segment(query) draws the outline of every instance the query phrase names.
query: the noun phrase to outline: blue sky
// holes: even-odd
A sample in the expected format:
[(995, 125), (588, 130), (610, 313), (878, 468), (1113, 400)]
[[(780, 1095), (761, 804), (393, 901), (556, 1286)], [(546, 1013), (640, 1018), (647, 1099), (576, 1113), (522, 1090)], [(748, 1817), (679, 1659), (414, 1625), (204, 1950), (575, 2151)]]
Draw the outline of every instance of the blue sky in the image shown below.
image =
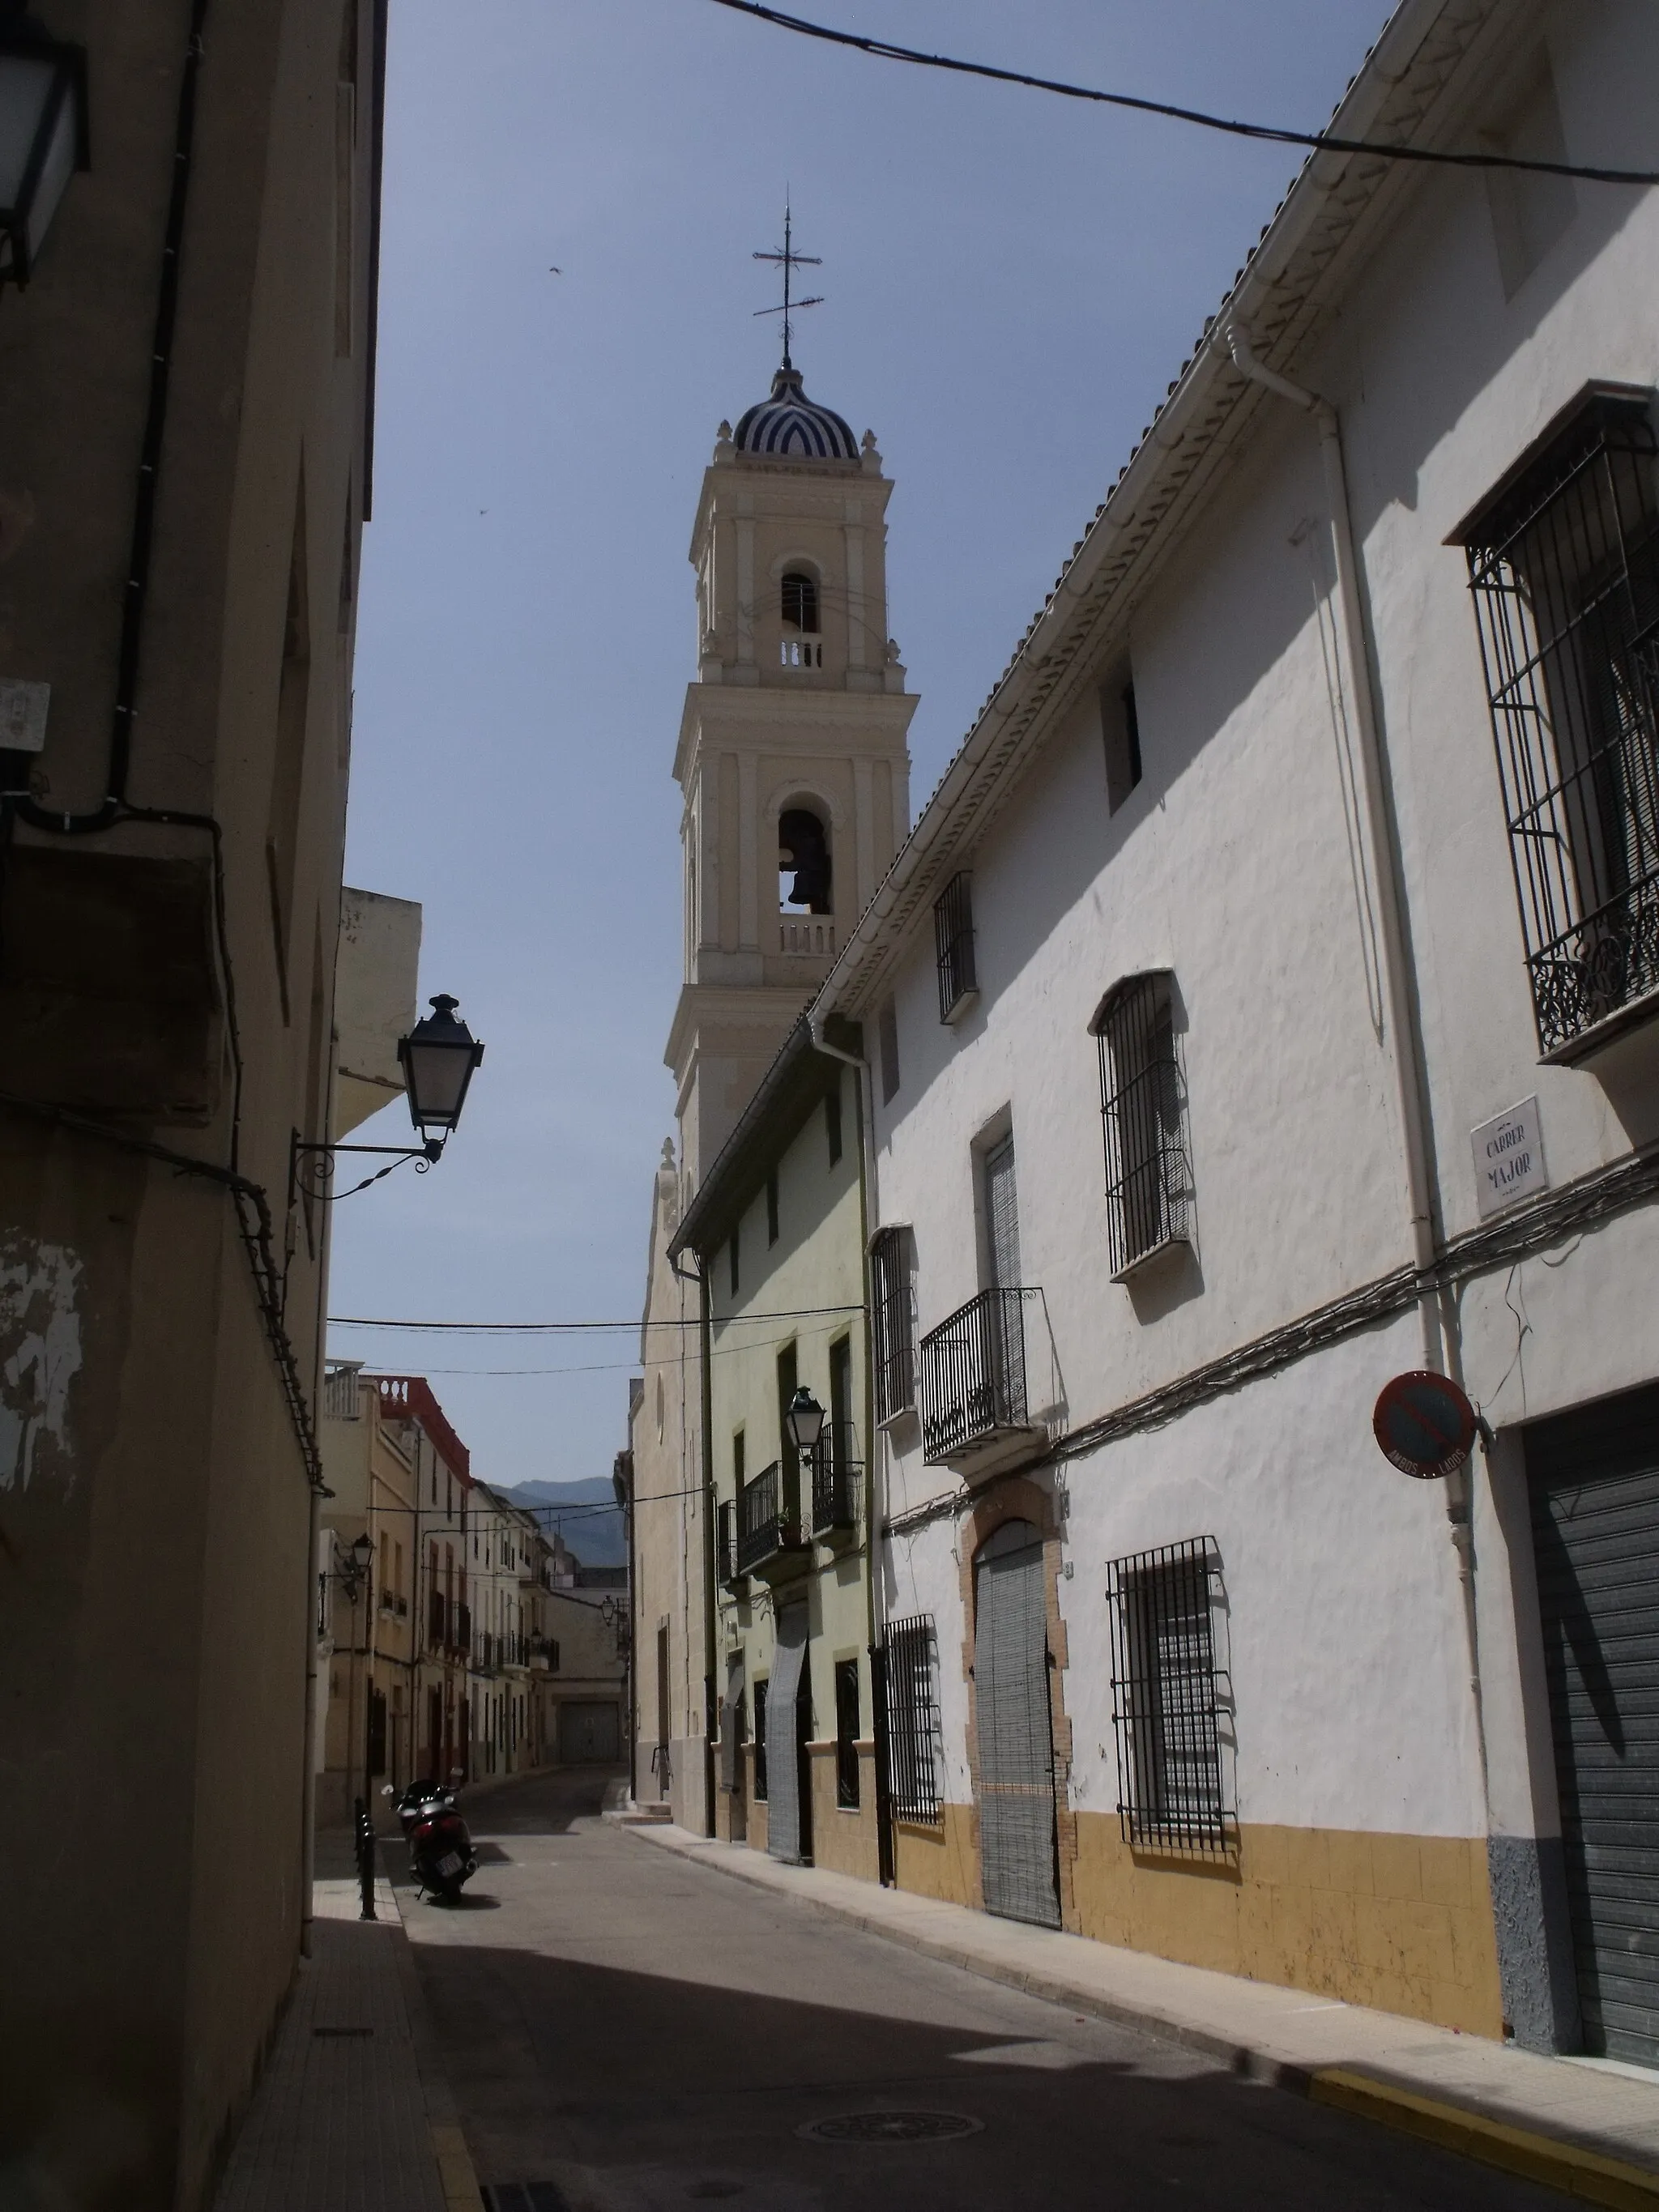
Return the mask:
[[(823, 257), (794, 348), (810, 392), (877, 435), (896, 489), (890, 513), (890, 621), (921, 702), (912, 730), (913, 793), (924, 799), (1296, 168), (1291, 152), (832, 50), (694, 0), (399, 0), (391, 13), (374, 514), (364, 539), (347, 879), (423, 903), (422, 992), (451, 991), (488, 1048), (459, 1133), (434, 1174), (395, 1177), (339, 1208), (330, 1307), (336, 1315), (470, 1320), (636, 1320), (642, 1301), (650, 1177), (673, 1113), (662, 1051), (680, 978), (678, 798), (671, 762), (696, 642), (688, 535), (717, 424), (765, 393), (776, 358), (774, 274), (750, 257), (779, 242), (787, 188), (799, 247)], [(1005, 65), (1305, 128), (1322, 125), (1387, 15), (1384, 0), (816, 0), (822, 21)], [(331, 1351), (427, 1375), (489, 1480), (602, 1475), (622, 1443), (636, 1333), (465, 1339), (335, 1329)], [(359, 1135), (397, 1142), (395, 1108)]]

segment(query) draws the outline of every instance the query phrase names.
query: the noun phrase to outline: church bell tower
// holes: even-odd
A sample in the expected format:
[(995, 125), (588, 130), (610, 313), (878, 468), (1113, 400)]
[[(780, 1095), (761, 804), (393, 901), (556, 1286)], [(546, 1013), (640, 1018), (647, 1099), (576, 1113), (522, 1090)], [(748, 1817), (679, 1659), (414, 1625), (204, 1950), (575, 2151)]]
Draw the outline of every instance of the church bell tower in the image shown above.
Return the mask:
[(821, 982), (908, 829), (908, 728), (916, 705), (887, 628), (884, 515), (892, 488), (870, 431), (860, 444), (842, 416), (809, 398), (789, 357), (787, 322), (785, 358), (768, 398), (720, 430), (702, 485), (690, 553), (696, 580), (699, 665), (687, 694), (673, 772), (683, 790), (684, 979), (665, 1056), (677, 1076), (682, 1168), (697, 1189), (791, 1026)]

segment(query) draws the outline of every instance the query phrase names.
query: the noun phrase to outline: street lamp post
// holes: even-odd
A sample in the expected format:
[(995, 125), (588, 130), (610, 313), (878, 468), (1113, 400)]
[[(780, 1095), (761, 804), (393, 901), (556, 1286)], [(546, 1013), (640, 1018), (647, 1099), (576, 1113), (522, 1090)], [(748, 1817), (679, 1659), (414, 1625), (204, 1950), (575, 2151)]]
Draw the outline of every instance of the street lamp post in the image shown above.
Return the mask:
[[(290, 1147), (289, 1206), (298, 1194), (331, 1203), (361, 1191), (410, 1160), (422, 1175), (441, 1158), (447, 1138), (458, 1124), (474, 1069), (483, 1061), (484, 1047), (456, 1016), (457, 1000), (441, 994), (431, 1000), (432, 1011), (397, 1042), (411, 1120), (422, 1139), (416, 1147), (302, 1142), (296, 1136)], [(386, 1157), (392, 1163), (343, 1192), (328, 1189), (337, 1156), (346, 1153)]]

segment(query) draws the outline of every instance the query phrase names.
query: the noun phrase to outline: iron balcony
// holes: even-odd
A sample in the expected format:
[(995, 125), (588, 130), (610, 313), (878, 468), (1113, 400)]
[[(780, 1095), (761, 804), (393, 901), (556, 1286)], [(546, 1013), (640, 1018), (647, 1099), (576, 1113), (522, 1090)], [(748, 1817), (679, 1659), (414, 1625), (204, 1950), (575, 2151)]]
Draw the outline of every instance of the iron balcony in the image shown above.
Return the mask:
[(782, 1463), (775, 1462), (744, 1486), (739, 1494), (735, 1565), (738, 1574), (756, 1574), (767, 1580), (784, 1578), (805, 1563), (805, 1549), (799, 1533), (799, 1518), (791, 1493), (797, 1486), (786, 1482)]
[(811, 1458), (811, 1533), (816, 1537), (827, 1537), (856, 1528), (859, 1486), (864, 1469), (846, 1451), (847, 1438), (836, 1435), (827, 1424)]
[(919, 1383), (925, 1462), (932, 1465), (963, 1466), (1027, 1441), (1033, 1431), (1028, 1413), (1024, 1315), (1024, 1302), (1037, 1293), (1021, 1288), (982, 1291), (921, 1340), (919, 1348)]

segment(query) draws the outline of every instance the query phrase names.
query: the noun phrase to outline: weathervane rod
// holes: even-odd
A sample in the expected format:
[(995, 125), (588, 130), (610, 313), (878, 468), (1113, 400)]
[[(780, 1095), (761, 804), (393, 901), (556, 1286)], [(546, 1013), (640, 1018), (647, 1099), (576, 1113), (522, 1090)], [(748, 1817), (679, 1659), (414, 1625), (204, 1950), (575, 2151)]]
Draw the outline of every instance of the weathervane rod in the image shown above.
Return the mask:
[(781, 252), (755, 252), (751, 258), (782, 267), (783, 296), (781, 306), (755, 311), (757, 316), (781, 313), (783, 338), (782, 368), (787, 371), (793, 369), (792, 351), (793, 313), (823, 302), (823, 295), (796, 301), (792, 298), (792, 275), (795, 266), (822, 265), (821, 257), (795, 253), (793, 248), (792, 210), (787, 198), (786, 202), (784, 245)]

